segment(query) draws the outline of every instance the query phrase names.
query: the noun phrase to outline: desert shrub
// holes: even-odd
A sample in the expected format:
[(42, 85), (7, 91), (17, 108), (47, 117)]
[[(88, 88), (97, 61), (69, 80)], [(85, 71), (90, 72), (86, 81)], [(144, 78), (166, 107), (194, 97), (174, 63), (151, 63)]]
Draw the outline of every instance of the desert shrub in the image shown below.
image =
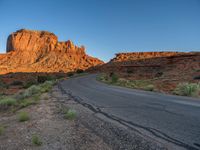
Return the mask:
[(18, 105), (19, 105), (20, 108), (23, 108), (37, 103), (36, 102), (34, 99), (22, 99), (24, 100), (20, 100)]
[(17, 103), (16, 99), (9, 97), (5, 97), (1, 99), (0, 102), (0, 107), (4, 107), (13, 106), (17, 104)]
[(40, 138), (38, 138), (40, 137), (36, 135), (32, 135), (32, 144), (33, 144), (37, 146), (43, 145), (42, 144), (42, 142)]
[(23, 82), (21, 81), (14, 81), (9, 85), (16, 86), (23, 85)]
[(18, 100), (23, 100), (23, 99), (31, 97), (35, 94), (41, 93), (40, 92), (41, 88), (38, 86), (34, 85), (25, 90), (17, 93), (17, 94), (14, 95), (14, 99), (15, 98)]
[(30, 118), (28, 113), (26, 112), (21, 112), (18, 114), (18, 118), (19, 122), (24, 122), (29, 120)]
[(183, 84), (179, 84), (176, 88), (174, 92), (175, 94), (185, 96), (197, 96), (199, 94), (200, 90), (200, 84), (198, 83), (181, 83)]
[(47, 92), (50, 90), (55, 83), (54, 81), (46, 81), (46, 82), (40, 85), (40, 90), (42, 93)]
[(18, 100), (21, 100), (30, 96), (29, 93), (25, 90), (26, 91), (21, 91), (15, 94), (14, 97), (15, 98)]
[(1, 125), (0, 126), (0, 135), (2, 135), (4, 133), (5, 129), (5, 127)]
[(149, 91), (153, 91), (154, 89), (154, 85), (146, 85), (148, 86), (144, 87), (144, 90)]
[(105, 74), (100, 74), (102, 75), (97, 76), (97, 80), (104, 81), (102, 82), (107, 82), (109, 79), (108, 75), (104, 73)]
[(49, 80), (53, 80), (55, 79), (51, 76), (38, 76), (37, 81), (39, 83), (44, 83), (44, 82)]
[(67, 75), (69, 77), (71, 77), (75, 74), (72, 72), (68, 72)]
[[(33, 85), (27, 89), (23, 91), (19, 92), (18, 93), (14, 95), (14, 99), (15, 98), (21, 102), (22, 101), (23, 103), (21, 105), (28, 105), (33, 102), (26, 102), (26, 100), (27, 98), (35, 101), (38, 101), (40, 98), (41, 93), (48, 92), (52, 87), (55, 83), (54, 81), (47, 81), (42, 84), (38, 85)], [(24, 102), (23, 101), (24, 99)]]
[(79, 74), (84, 72), (84, 70), (80, 69), (79, 69), (75, 72)]
[(27, 81), (29, 82), (25, 83), (23, 87), (26, 88), (28, 88), (32, 86), (32, 85), (36, 85), (38, 83), (35, 81)]
[(21, 98), (21, 100), (26, 98), (31, 97), (34, 95), (37, 96), (39, 94), (46, 92), (48, 92), (52, 87), (55, 83), (54, 81), (47, 81), (42, 84), (38, 85), (33, 85), (27, 89), (21, 92), (19, 92), (14, 96), (15, 98), (20, 100)]
[(116, 83), (117, 82), (119, 78), (116, 74), (112, 74), (111, 77), (111, 79), (112, 83)]
[(71, 120), (75, 119), (77, 115), (75, 110), (71, 109), (70, 109), (66, 110), (66, 111), (64, 115), (64, 118)]
[(29, 94), (29, 96), (39, 93), (41, 89), (40, 86), (33, 85), (26, 90), (27, 92), (27, 98)]

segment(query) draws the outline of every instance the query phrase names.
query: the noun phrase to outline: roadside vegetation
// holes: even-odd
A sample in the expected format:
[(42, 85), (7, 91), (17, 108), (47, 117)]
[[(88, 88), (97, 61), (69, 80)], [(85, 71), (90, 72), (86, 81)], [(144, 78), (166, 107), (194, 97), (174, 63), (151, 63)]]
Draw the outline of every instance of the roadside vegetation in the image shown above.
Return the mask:
[(10, 108), (14, 111), (15, 111), (22, 108), (26, 107), (30, 105), (38, 103), (41, 94), (49, 91), (56, 82), (57, 81), (53, 80), (51, 81), (44, 81), (44, 83), (40, 83), (35, 85), (32, 85), (28, 88), (22, 91), (20, 91), (13, 95), (8, 96), (4, 95), (1, 96), (0, 103), (0, 110), (6, 110)]
[[(98, 76), (97, 79), (98, 80), (105, 83), (113, 85), (121, 86), (129, 88), (138, 89), (140, 89), (148, 91), (156, 91), (160, 89), (155, 88), (154, 84), (154, 80), (128, 80), (124, 78), (119, 78), (116, 73), (105, 74), (105, 73)], [(180, 83), (176, 86), (177, 87), (170, 92), (172, 94), (183, 96), (198, 97), (200, 96), (200, 83)]]
[(71, 108), (63, 107), (61, 110), (61, 112), (64, 116), (64, 118), (69, 120), (73, 120), (77, 117), (77, 113), (76, 110), (75, 110)]
[[(31, 118), (29, 111), (26, 111), (22, 109), (28, 106), (38, 104), (40, 100), (41, 94), (43, 99), (47, 100), (49, 98), (47, 94), (58, 81), (61, 80), (68, 78), (81, 76), (86, 74), (84, 71), (79, 69), (78, 71), (72, 72), (62, 74), (54, 76), (44, 75), (40, 75), (33, 78), (33, 80), (19, 81), (21, 80), (15, 78), (14, 74), (12, 74), (8, 76), (8, 80), (11, 80), (11, 82), (4, 82), (2, 79), (4, 78), (0, 78), (0, 111), (2, 113), (16, 113), (16, 117), (18, 122), (24, 122), (29, 121)], [(73, 109), (69, 108), (68, 109), (64, 109), (63, 113), (64, 119), (70, 120), (74, 120), (77, 116), (77, 112)], [(38, 135), (32, 135), (32, 144), (38, 146), (42, 145), (42, 142)], [(6, 94), (1, 91), (6, 91), (13, 87), (20, 89), (16, 92), (10, 94)], [(0, 124), (0, 135), (3, 135), (5, 131), (5, 127), (4, 126)]]
[(105, 83), (119, 86), (128, 87), (126, 88), (140, 89), (148, 91), (154, 91), (155, 89), (155, 88), (151, 81), (149, 80), (128, 80), (123, 78), (119, 78), (117, 74), (113, 73), (108, 74), (110, 75), (106, 74), (101, 74), (101, 75), (97, 77), (97, 80), (101, 81)]
[(34, 134), (33, 136), (32, 134), (32, 144), (36, 146), (41, 146), (42, 145), (42, 141), (38, 135)]
[(18, 118), (19, 122), (24, 122), (29, 120), (30, 118), (28, 113), (26, 112), (21, 112), (18, 114)]
[(0, 137), (5, 131), (5, 127), (2, 125), (0, 125)]
[[(87, 74), (84, 70), (80, 69), (75, 70), (77, 71), (72, 72), (56, 74), (57, 75), (36, 75), (36, 77), (35, 77), (31, 74), (27, 76), (31, 77), (32, 76), (33, 77), (28, 80), (24, 81), (20, 81), (18, 77), (17, 80), (15, 76), (20, 76), (17, 74), (10, 73), (7, 77), (9, 80), (12, 79), (14, 80), (10, 83), (5, 83), (2, 79), (4, 78), (0, 78), (0, 111), (11, 110), (14, 112), (22, 108), (26, 107), (30, 105), (36, 104), (39, 102), (40, 96), (44, 93), (48, 92), (57, 81), (69, 78), (81, 76)], [(19, 87), (20, 90), (16, 93), (10, 94), (5, 94), (4, 92), (9, 90), (10, 87)], [(26, 75), (27, 74), (23, 75), (26, 76)]]
[(181, 83), (183, 84), (179, 84), (174, 91), (174, 94), (184, 96), (189, 96), (198, 97), (200, 92), (200, 83)]

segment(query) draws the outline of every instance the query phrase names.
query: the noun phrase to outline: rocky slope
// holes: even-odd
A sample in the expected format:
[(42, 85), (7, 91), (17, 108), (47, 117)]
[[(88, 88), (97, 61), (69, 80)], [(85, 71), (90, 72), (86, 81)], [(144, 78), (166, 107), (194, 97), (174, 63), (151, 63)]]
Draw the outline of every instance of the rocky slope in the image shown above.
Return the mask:
[(9, 35), (7, 42), (7, 54), (0, 54), (0, 74), (11, 72), (66, 72), (73, 71), (78, 69), (82, 69), (84, 70), (97, 65), (103, 64), (102, 60), (86, 55), (84, 46), (79, 47), (74, 45), (70, 40), (63, 42), (59, 42), (57, 37), (55, 34), (45, 31), (35, 31), (22, 29), (15, 32)]
[(132, 80), (152, 80), (156, 83), (159, 88), (165, 90), (163, 91), (169, 90), (175, 88), (177, 84), (184, 82), (199, 82), (200, 78), (200, 52), (188, 52), (190, 53), (176, 52), (138, 52), (134, 53), (124, 53), (116, 54), (116, 57), (114, 58), (108, 63), (100, 67), (99, 67), (101, 71), (109, 73), (114, 72), (120, 77)]

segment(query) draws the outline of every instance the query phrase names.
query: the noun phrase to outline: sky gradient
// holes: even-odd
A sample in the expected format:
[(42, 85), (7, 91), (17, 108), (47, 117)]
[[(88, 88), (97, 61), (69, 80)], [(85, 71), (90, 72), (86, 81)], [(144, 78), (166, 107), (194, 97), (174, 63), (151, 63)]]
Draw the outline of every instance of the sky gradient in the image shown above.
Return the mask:
[(7, 38), (10, 33), (22, 28), (37, 30), (46, 30), (55, 33), (61, 42), (70, 39), (77, 45), (84, 45), (88, 54), (99, 58), (105, 61), (107, 61), (113, 57), (115, 53), (122, 52), (147, 51), (200, 51), (200, 0), (0, 0), (0, 53), (5, 53), (6, 47), (6, 42)]

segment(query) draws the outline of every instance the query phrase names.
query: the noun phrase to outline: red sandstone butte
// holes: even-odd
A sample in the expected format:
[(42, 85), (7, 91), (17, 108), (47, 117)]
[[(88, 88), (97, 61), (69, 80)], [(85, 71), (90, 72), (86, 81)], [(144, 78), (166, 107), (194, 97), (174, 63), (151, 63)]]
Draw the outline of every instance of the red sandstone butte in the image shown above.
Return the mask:
[(6, 54), (0, 54), (0, 74), (11, 72), (65, 72), (74, 71), (78, 69), (82, 69), (85, 70), (92, 67), (103, 64), (103, 61), (93, 57), (89, 56), (85, 53), (85, 47), (83, 46), (79, 47), (73, 44), (73, 42), (69, 40), (63, 42), (59, 42), (57, 37), (55, 34), (45, 31), (35, 31), (31, 30), (21, 29), (8, 36)]

